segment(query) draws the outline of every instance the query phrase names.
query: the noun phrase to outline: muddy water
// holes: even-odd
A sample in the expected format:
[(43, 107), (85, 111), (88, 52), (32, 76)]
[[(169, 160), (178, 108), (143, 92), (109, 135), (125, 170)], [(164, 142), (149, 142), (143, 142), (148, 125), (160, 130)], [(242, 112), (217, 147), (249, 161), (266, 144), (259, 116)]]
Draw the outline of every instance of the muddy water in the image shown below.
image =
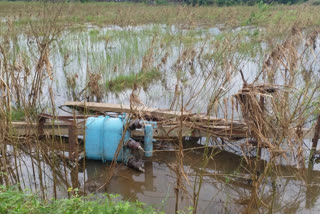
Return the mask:
[[(174, 213), (175, 201), (175, 189), (177, 181), (177, 176), (175, 172), (175, 153), (162, 152), (157, 154), (150, 160), (146, 160), (145, 167), (146, 173), (139, 173), (123, 168), (119, 168), (117, 174), (112, 180), (108, 188), (108, 192), (121, 194), (124, 199), (133, 200), (139, 200), (149, 204), (153, 204), (157, 207), (163, 207), (167, 213)], [(240, 192), (223, 184), (225, 179), (220, 174), (217, 179), (215, 176), (204, 176), (199, 199), (198, 210), (201, 213), (219, 213), (223, 213), (227, 210), (233, 213), (240, 211), (242, 206), (239, 207), (234, 204), (234, 202), (228, 201), (228, 195), (234, 197), (240, 197)], [(179, 208), (184, 208), (192, 205), (193, 188), (195, 177), (194, 175), (201, 170), (207, 174), (216, 173), (223, 174), (229, 171), (236, 170), (235, 165), (228, 161), (225, 165), (220, 162), (212, 162), (206, 167), (201, 169), (202, 164), (199, 158), (202, 154), (190, 153), (186, 154), (184, 165), (185, 172), (188, 176), (188, 180), (190, 184), (185, 183), (185, 193), (179, 197)]]
[[(252, 177), (249, 172), (256, 163), (257, 176), (263, 173), (268, 161), (256, 161), (253, 156), (248, 163), (236, 151), (230, 152), (218, 149), (210, 149), (211, 158), (206, 164), (203, 160), (204, 148), (199, 148), (195, 150), (186, 150), (183, 161), (185, 174), (188, 181), (183, 178), (183, 185), (180, 189), (179, 200), (179, 209), (186, 211), (188, 206), (194, 206), (193, 199), (201, 177), (202, 179), (198, 203), (198, 213), (239, 213), (244, 211), (249, 202), (253, 199), (255, 191), (259, 193), (263, 201), (269, 204), (275, 189), (273, 213), (316, 213), (320, 211), (320, 164), (315, 164), (312, 170), (296, 170), (294, 164), (290, 165), (287, 160), (283, 159), (272, 169), (276, 171), (276, 175), (274, 179), (267, 175), (258, 189), (253, 186)], [(46, 198), (63, 198), (68, 197), (68, 187), (77, 188), (81, 194), (88, 194), (93, 193), (104, 198), (103, 193), (119, 194), (120, 199), (132, 201), (138, 200), (142, 202), (153, 206), (159, 210), (163, 210), (167, 213), (174, 213), (176, 202), (176, 187), (177, 181), (176, 166), (177, 162), (173, 144), (167, 143), (158, 143), (152, 158), (146, 158), (140, 154), (144, 161), (145, 173), (135, 171), (122, 164), (116, 166), (114, 175), (110, 182), (105, 188), (100, 188), (105, 184), (109, 169), (109, 164), (91, 160), (80, 160), (78, 168), (73, 162), (64, 162), (64, 158), (58, 158), (49, 152), (37, 160), (35, 148), (31, 151), (21, 152), (17, 158), (17, 168), (15, 168), (15, 159), (11, 156), (10, 161), (11, 169), (10, 176), (12, 183), (19, 183), (25, 189), (29, 189)], [(195, 143), (185, 142), (184, 148), (193, 147)], [(269, 211), (267, 207), (261, 206), (260, 211), (264, 213)], [(13, 154), (13, 147), (8, 147), (8, 153)], [(261, 154), (267, 159), (266, 151)], [(306, 146), (310, 147), (310, 142), (306, 142)], [(11, 176), (14, 174), (19, 176)]]
[[(199, 196), (198, 207), (198, 213), (238, 213), (244, 211), (246, 206), (252, 197), (255, 190), (252, 184), (252, 177), (248, 173), (249, 165), (245, 164), (243, 157), (230, 152), (219, 150), (214, 150), (214, 154), (206, 165), (203, 161), (203, 149), (189, 151), (185, 153), (184, 162), (184, 170), (188, 180), (184, 182), (182, 193), (179, 198), (179, 208), (184, 210), (193, 205), (193, 199), (195, 188), (199, 182), (197, 175), (203, 178)], [(175, 189), (177, 181), (177, 176), (175, 168), (177, 162), (175, 152), (166, 150), (167, 151), (155, 152), (153, 157), (149, 159), (145, 158), (145, 173), (141, 173), (128, 168), (123, 165), (118, 165), (114, 176), (105, 190), (107, 193), (119, 194), (122, 199), (133, 201), (139, 200), (145, 203), (153, 205), (160, 210), (164, 209), (168, 213), (174, 213), (176, 198)], [(319, 186), (320, 176), (319, 167), (316, 163), (313, 170), (307, 172), (307, 174), (302, 174), (294, 167), (279, 164), (275, 169), (279, 172), (274, 185), (277, 191), (274, 211), (282, 213), (301, 213), (315, 212), (320, 210), (320, 206), (316, 204), (320, 202)], [(107, 173), (107, 165), (97, 161), (87, 160), (85, 173), (87, 178), (85, 186), (88, 192), (95, 192), (97, 188), (104, 184)], [(272, 185), (271, 178), (267, 177), (264, 186), (256, 191), (263, 191), (263, 200), (269, 201), (272, 194)], [(266, 162), (262, 161), (258, 163), (258, 171), (263, 172)], [(263, 213), (268, 209), (262, 209)]]

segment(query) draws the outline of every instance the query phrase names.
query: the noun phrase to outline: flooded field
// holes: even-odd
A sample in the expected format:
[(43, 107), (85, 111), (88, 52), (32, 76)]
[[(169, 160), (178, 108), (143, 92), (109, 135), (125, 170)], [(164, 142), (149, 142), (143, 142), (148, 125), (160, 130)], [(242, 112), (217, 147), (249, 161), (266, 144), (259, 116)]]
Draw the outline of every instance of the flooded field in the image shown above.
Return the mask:
[[(15, 185), (23, 190), (29, 190), (45, 200), (71, 198), (76, 195), (93, 195), (98, 198), (108, 197), (103, 193), (119, 195), (118, 200), (138, 201), (154, 207), (156, 211), (168, 213), (272, 213), (316, 213), (320, 211), (319, 190), (320, 172), (318, 142), (320, 126), (319, 78), (320, 66), (320, 31), (315, 23), (305, 28), (302, 22), (288, 25), (254, 25), (270, 9), (272, 19), (271, 9), (265, 6), (249, 17), (245, 24), (234, 26), (229, 23), (209, 25), (189, 25), (176, 23), (142, 22), (129, 24), (120, 20), (103, 25), (92, 22), (82, 22), (75, 26), (72, 21), (62, 24), (56, 20), (61, 17), (39, 12), (42, 18), (26, 20), (20, 17), (3, 18), (0, 24), (0, 100), (0, 185)], [(78, 125), (85, 129), (86, 116), (77, 120), (75, 115), (111, 115), (105, 112), (89, 111), (77, 111), (62, 105), (67, 101), (98, 102), (129, 105), (130, 111), (124, 118), (129, 121), (140, 120), (146, 124), (151, 121), (161, 127), (167, 125), (169, 131), (175, 130), (174, 138), (168, 134), (158, 137), (153, 143), (152, 157), (145, 157), (141, 151), (133, 154), (138, 160), (142, 158), (145, 172), (138, 172), (121, 163), (114, 163), (85, 159), (86, 130), (78, 130), (79, 134), (75, 144), (70, 143), (74, 139), (66, 134), (59, 136), (55, 132), (45, 135), (38, 116), (43, 112), (52, 115), (46, 124), (47, 129), (55, 126), (59, 115), (68, 115), (74, 118), (72, 126), (60, 127), (64, 131)], [(179, 113), (169, 118), (151, 115), (135, 110), (151, 107)], [(189, 22), (197, 21), (189, 8), (180, 8), (180, 13), (190, 13)], [(182, 132), (186, 128), (197, 130), (200, 136), (194, 138), (194, 133)], [(245, 135), (237, 135), (237, 126), (243, 127)], [(145, 145), (141, 136), (134, 139)], [(72, 144), (77, 153), (70, 154)], [(22, 121), (25, 129), (18, 126)], [(127, 123), (121, 129), (127, 130)]]
[[(284, 73), (260, 74), (265, 68), (265, 54), (277, 48), (276, 44), (285, 43), (285, 38), (277, 38), (270, 44), (259, 41), (259, 36), (267, 33), (263, 28), (243, 27), (221, 31), (218, 27), (186, 29), (177, 26), (155, 25), (121, 27), (117, 26), (104, 27), (89, 26), (78, 31), (72, 32), (66, 31), (57, 41), (53, 41), (48, 67), (55, 70), (44, 81), (41, 93), (42, 99), (41, 105), (50, 107), (52, 99), (59, 113), (64, 114), (58, 107), (68, 100), (83, 101), (93, 101), (113, 103), (129, 104), (132, 91), (135, 85), (140, 100), (147, 106), (175, 110), (180, 108), (177, 95), (182, 87), (187, 110), (199, 113), (207, 113), (216, 95), (221, 99), (228, 99), (229, 105), (231, 97), (241, 89), (243, 83), (239, 70), (243, 71), (245, 79), (249, 83), (254, 81), (258, 84), (262, 84), (266, 81), (277, 85), (286, 85), (290, 80), (284, 80)], [(22, 86), (24, 90), (16, 91), (17, 96), (16, 105), (19, 106), (24, 100), (19, 96), (32, 94), (33, 81), (37, 74), (32, 72), (32, 67), (36, 65), (34, 59), (26, 57), (38, 53), (37, 46), (29, 45), (29, 39), (22, 35), (17, 35), (16, 43), (13, 43), (12, 55), (18, 54), (13, 63), (20, 74), (14, 78), (16, 83)], [(294, 78), (294, 86), (303, 86), (308, 79), (312, 77), (313, 82), (318, 81), (318, 75), (319, 65), (316, 58), (319, 54), (319, 48), (315, 48), (313, 52), (304, 50), (304, 39), (312, 33), (306, 30), (301, 37), (300, 45), (294, 41), (297, 49), (295, 54), (302, 53), (309, 56), (300, 57), (297, 65), (291, 64), (307, 71), (305, 72), (298, 72)], [(224, 117), (225, 109), (221, 110), (217, 108), (218, 117)], [(21, 77), (21, 72), (30, 70), (31, 74)], [(227, 107), (228, 115), (231, 115), (231, 107)], [(315, 44), (319, 44), (318, 37), (315, 37)], [(283, 60), (287, 60), (285, 55)]]

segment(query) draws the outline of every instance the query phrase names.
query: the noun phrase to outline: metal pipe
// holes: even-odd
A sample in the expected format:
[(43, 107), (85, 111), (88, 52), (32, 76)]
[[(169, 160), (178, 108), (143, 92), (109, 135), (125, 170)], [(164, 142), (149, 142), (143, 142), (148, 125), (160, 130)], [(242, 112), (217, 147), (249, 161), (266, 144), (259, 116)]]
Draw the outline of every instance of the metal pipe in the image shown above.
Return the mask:
[(126, 146), (131, 149), (135, 150), (138, 149), (142, 151), (144, 151), (139, 142), (137, 142), (134, 140), (130, 138), (126, 143), (125, 146)]
[(146, 124), (144, 130), (144, 145), (145, 157), (152, 157), (153, 145), (153, 126), (150, 124)]
[(136, 119), (137, 120), (132, 121), (130, 125), (129, 124), (129, 129), (132, 130), (138, 129), (142, 128), (142, 124), (141, 124), (140, 120)]

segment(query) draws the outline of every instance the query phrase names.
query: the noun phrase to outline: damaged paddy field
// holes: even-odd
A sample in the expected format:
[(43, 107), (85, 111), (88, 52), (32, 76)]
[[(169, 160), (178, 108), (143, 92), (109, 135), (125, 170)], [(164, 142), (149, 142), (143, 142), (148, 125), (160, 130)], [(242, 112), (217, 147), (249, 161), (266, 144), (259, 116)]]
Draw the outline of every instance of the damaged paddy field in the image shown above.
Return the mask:
[(7, 213), (251, 213), (316, 213), (320, 211), (319, 198), (320, 172), (318, 142), (320, 131), (320, 100), (319, 96), (320, 78), (320, 7), (309, 3), (294, 5), (269, 5), (261, 2), (251, 6), (190, 6), (182, 4), (157, 5), (144, 3), (100, 3), (0, 2), (0, 212)]

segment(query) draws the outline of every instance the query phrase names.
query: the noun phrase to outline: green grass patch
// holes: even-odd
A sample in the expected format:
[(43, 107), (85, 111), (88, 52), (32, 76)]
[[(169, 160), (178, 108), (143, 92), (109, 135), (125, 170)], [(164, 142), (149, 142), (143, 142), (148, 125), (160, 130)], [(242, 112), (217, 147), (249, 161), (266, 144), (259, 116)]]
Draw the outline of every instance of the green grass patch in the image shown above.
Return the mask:
[(15, 187), (8, 188), (4, 186), (0, 185), (0, 213), (39, 214), (75, 214), (79, 213), (94, 214), (102, 213), (107, 214), (117, 214), (115, 213), (124, 214), (147, 214), (164, 213), (162, 212), (157, 212), (154, 208), (145, 206), (145, 204), (138, 202), (132, 202), (117, 200), (117, 196), (113, 195), (103, 195), (103, 197), (93, 198), (93, 196), (84, 197), (78, 196), (76, 191), (72, 191), (76, 194), (69, 199), (63, 199), (47, 201), (42, 200), (34, 194), (22, 192)]
[[(314, 26), (319, 22), (320, 17), (318, 0), (313, 0), (313, 5), (309, 4), (287, 5), (271, 5), (260, 3), (253, 6), (238, 5), (227, 7), (208, 6), (194, 7), (169, 4), (155, 7), (156, 6), (139, 3), (129, 3), (101, 2), (91, 2), (84, 4), (78, 2), (55, 4), (48, 4), (51, 11), (56, 11), (63, 7), (62, 13), (56, 22), (63, 24), (67, 23), (72, 27), (89, 23), (94, 25), (103, 26), (112, 25), (127, 26), (131, 26), (147, 24), (159, 24), (176, 25), (188, 27), (195, 27), (202, 26), (213, 27), (221, 23), (225, 27), (234, 27), (244, 25), (252, 25), (261, 26), (272, 25), (278, 19), (273, 17), (279, 13), (284, 17), (291, 17), (287, 19), (284, 18), (284, 23), (289, 25), (298, 24), (303, 27)], [(21, 2), (8, 2), (4, 1), (0, 3), (0, 16), (8, 18), (21, 25), (30, 23), (24, 20), (35, 21), (40, 17), (34, 18), (35, 14), (40, 14), (43, 10), (43, 4), (36, 2), (29, 3)], [(158, 0), (159, 4), (165, 4), (166, 0)]]
[(25, 111), (21, 108), (12, 108), (11, 113), (11, 119), (14, 121), (20, 121), (24, 119), (25, 115)]
[(160, 71), (156, 69), (152, 69), (151, 71), (141, 71), (138, 73), (131, 73), (127, 75), (121, 74), (115, 78), (107, 82), (106, 85), (107, 90), (117, 93), (127, 89), (131, 89), (135, 87), (142, 87), (146, 90), (150, 84), (157, 80), (159, 80), (162, 76)]

